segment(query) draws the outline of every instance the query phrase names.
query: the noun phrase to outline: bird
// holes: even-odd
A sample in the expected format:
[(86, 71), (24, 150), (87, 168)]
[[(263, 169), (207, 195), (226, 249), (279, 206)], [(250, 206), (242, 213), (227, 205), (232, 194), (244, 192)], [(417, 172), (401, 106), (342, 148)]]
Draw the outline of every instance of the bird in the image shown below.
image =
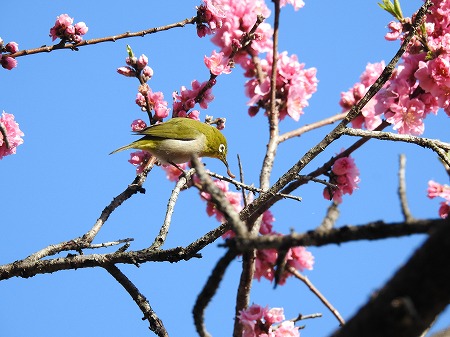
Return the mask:
[(223, 162), (227, 169), (227, 174), (232, 178), (236, 178), (231, 172), (227, 160), (227, 154), (228, 150), (226, 138), (218, 129), (208, 124), (190, 118), (176, 117), (161, 123), (155, 124), (134, 133), (143, 137), (129, 144), (112, 151), (110, 155), (128, 149), (135, 149), (147, 151), (154, 156), (163, 164), (170, 164), (185, 172), (177, 164), (184, 163), (190, 161), (193, 156), (216, 158)]

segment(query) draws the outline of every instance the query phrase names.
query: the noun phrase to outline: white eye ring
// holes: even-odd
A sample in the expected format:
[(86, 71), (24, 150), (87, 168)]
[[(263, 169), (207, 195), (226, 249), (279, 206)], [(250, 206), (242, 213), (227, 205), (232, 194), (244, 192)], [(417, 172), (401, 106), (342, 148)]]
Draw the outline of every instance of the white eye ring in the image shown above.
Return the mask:
[(223, 153), (225, 149), (225, 145), (224, 144), (220, 144), (219, 147), (219, 149), (218, 149), (220, 153)]

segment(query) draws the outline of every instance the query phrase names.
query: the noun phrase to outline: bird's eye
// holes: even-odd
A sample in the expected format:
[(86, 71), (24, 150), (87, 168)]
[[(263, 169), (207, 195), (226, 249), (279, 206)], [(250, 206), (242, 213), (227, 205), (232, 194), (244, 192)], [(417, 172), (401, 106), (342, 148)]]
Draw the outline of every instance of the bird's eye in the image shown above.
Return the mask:
[(219, 152), (222, 153), (223, 153), (225, 149), (225, 145), (224, 144), (220, 144), (219, 147)]

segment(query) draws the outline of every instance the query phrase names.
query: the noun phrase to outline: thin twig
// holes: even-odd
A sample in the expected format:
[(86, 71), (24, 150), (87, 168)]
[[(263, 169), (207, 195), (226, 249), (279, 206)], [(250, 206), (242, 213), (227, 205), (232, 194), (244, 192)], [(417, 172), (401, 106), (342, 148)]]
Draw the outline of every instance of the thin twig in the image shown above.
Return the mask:
[(103, 267), (116, 279), (129, 294), (138, 306), (144, 315), (144, 319), (148, 320), (149, 324), (149, 329), (154, 332), (158, 336), (163, 337), (167, 337), (169, 336), (165, 328), (163, 322), (159, 318), (151, 307), (147, 299), (131, 281), (120, 270), (113, 264), (105, 264)]
[[(237, 154), (238, 165), (239, 169), (239, 175), (240, 181), (243, 185), (244, 183), (244, 174), (242, 165), (241, 160), (239, 154)], [(242, 193), (242, 197), (244, 205), (244, 207), (247, 206), (248, 203), (245, 191), (245, 189), (241, 189)]]
[(47, 53), (55, 50), (66, 49), (76, 50), (80, 47), (106, 42), (114, 42), (118, 40), (127, 38), (136, 37), (142, 37), (146, 35), (155, 33), (179, 27), (183, 27), (188, 24), (194, 24), (197, 19), (196, 15), (195, 17), (185, 19), (179, 22), (163, 26), (151, 28), (144, 30), (136, 32), (127, 32), (117, 35), (110, 36), (106, 37), (87, 40), (84, 40), (77, 44), (68, 43), (64, 44), (59, 43), (54, 45), (48, 46), (44, 46), (37, 48), (25, 50), (22, 50), (12, 54), (5, 54), (11, 57), (15, 58), (23, 56), (46, 52)]
[(294, 323), (298, 321), (303, 320), (310, 319), (319, 318), (323, 316), (322, 313), (313, 313), (315, 314), (311, 314), (305, 315), (300, 314), (295, 318), (289, 320), (293, 322), (295, 322)]
[(234, 232), (239, 236), (247, 236), (247, 229), (245, 225), (239, 217), (239, 215), (221, 190), (213, 183), (211, 179), (206, 172), (203, 163), (195, 156), (191, 158), (191, 162), (196, 171), (201, 183), (204, 190), (210, 194), (211, 200), (215, 205), (219, 211), (223, 214), (225, 218), (230, 225)]
[(142, 173), (138, 174), (130, 185), (120, 194), (113, 198), (109, 205), (104, 208), (99, 218), (88, 232), (81, 237), (72, 240), (66, 241), (56, 244), (50, 245), (29, 256), (23, 260), (17, 263), (36, 261), (48, 256), (54, 255), (63, 251), (68, 251), (72, 250), (79, 251), (85, 248), (89, 248), (92, 242), (113, 211), (132, 196), (137, 193), (146, 193), (142, 186), (146, 179), (149, 172), (153, 166), (155, 161), (153, 157), (152, 159), (148, 161)]
[(399, 158), (399, 173), (398, 171), (399, 181), (398, 193), (400, 200), (401, 208), (402, 212), (405, 222), (410, 222), (414, 220), (414, 218), (411, 213), (408, 204), (408, 202), (406, 194), (406, 180), (405, 176), (406, 156), (402, 153)]
[(410, 135), (400, 134), (395, 134), (390, 132), (374, 131), (361, 130), (361, 129), (347, 128), (343, 130), (343, 134), (351, 136), (370, 138), (393, 141), (405, 142), (415, 144), (422, 147), (431, 149), (436, 152), (439, 156), (446, 164), (450, 166), (450, 160), (444, 151), (450, 151), (450, 143), (441, 142), (440, 140), (434, 139), (424, 138)]
[(278, 143), (281, 143), (289, 139), (296, 137), (298, 137), (305, 133), (318, 128), (322, 127), (326, 125), (332, 124), (338, 121), (343, 119), (347, 114), (347, 112), (343, 113), (341, 113), (324, 119), (310, 124), (307, 124), (299, 128), (285, 133), (280, 135), (278, 138)]
[(148, 249), (159, 249), (164, 243), (166, 239), (170, 226), (176, 202), (178, 198), (180, 192), (187, 182), (192, 176), (195, 172), (194, 168), (186, 172), (181, 176), (177, 182), (175, 187), (172, 191), (171, 195), (168, 202), (165, 218), (160, 230), (159, 234), (155, 238), (153, 244)]
[(288, 271), (304, 283), (319, 299), (331, 312), (337, 319), (342, 327), (345, 323), (344, 319), (341, 316), (338, 311), (326, 298), (312, 283), (307, 277), (299, 272), (294, 268), (289, 266)]
[[(268, 190), (264, 190), (260, 188), (258, 188), (252, 185), (245, 184), (241, 182), (222, 175), (212, 172), (208, 172), (209, 175), (213, 177), (217, 178), (220, 180), (226, 181), (234, 185), (238, 188), (242, 188), (249, 191), (259, 193), (263, 193), (268, 192)], [(281, 198), (292, 199), (297, 201), (301, 201), (302, 199), (301, 197), (295, 196), (289, 194), (277, 193), (277, 195)], [(317, 179), (313, 180), (322, 183), (324, 181), (321, 181)], [(314, 179), (312, 178), (308, 180), (312, 180)], [(301, 177), (305, 177), (307, 176), (303, 176)]]
[(127, 239), (122, 239), (115, 241), (108, 242), (97, 244), (92, 244), (89, 246), (85, 248), (87, 249), (96, 249), (114, 246), (124, 243), (128, 243), (134, 241), (134, 239), (132, 238), (125, 238)]

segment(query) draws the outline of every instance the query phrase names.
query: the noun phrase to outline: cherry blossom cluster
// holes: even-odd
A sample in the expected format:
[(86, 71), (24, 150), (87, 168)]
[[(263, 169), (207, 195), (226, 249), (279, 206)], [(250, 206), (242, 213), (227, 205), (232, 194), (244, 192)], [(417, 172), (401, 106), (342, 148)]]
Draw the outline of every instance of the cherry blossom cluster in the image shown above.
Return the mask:
[(443, 198), (445, 201), (440, 202), (440, 207), (438, 213), (441, 218), (446, 219), (450, 211), (450, 186), (446, 185), (442, 185), (432, 180), (431, 179), (428, 183), (428, 185), (427, 196), (431, 199), (438, 197)]
[(300, 334), (297, 327), (295, 327), (294, 322), (289, 320), (285, 320), (285, 317), (283, 308), (274, 308), (262, 307), (257, 304), (253, 304), (253, 305), (244, 310), (240, 311), (238, 318), (243, 327), (243, 332), (242, 337), (299, 337)]
[[(242, 209), (241, 201), (242, 203), (242, 194), (238, 192), (233, 192), (229, 190), (229, 183), (225, 181), (214, 179), (214, 183), (225, 195), (227, 199), (234, 208), (236, 212), (240, 212)], [(209, 217), (215, 216), (218, 222), (222, 223), (226, 221), (225, 220), (224, 215), (219, 211), (215, 205), (211, 200), (210, 194), (206, 192), (201, 192), (200, 194), (203, 200), (207, 201), (206, 211)]]
[[(287, 270), (290, 267), (300, 271), (309, 270), (313, 270), (314, 260), (313, 255), (302, 246), (290, 248), (285, 258), (286, 263), (284, 272), (280, 276), (278, 283), (280, 285), (284, 285), (288, 277), (293, 275)], [(271, 282), (275, 279), (275, 269), (278, 256), (278, 251), (275, 249), (266, 249), (262, 250), (258, 250), (256, 254), (254, 278), (260, 281), (263, 277)], [(263, 215), (262, 221), (260, 229), (260, 234), (265, 235), (276, 235), (280, 236), (283, 235), (272, 230), (274, 220), (275, 220), (269, 209)]]
[[(441, 0), (433, 3), (429, 10), (423, 30), (418, 32), (410, 44), (408, 52), (403, 55), (402, 62), (394, 72), (390, 80), (376, 96), (376, 102), (373, 107), (375, 116), (384, 115), (386, 121), (392, 124), (394, 130), (401, 134), (421, 135), (425, 130), (424, 119), (431, 113), (436, 114), (440, 107), (450, 116), (450, 98), (448, 94), (450, 90), (450, 27), (449, 23), (450, 9), (450, 0)], [(404, 34), (410, 30), (412, 18), (404, 18), (398, 6), (394, 6), (388, 1), (384, 1), (383, 7), (399, 21), (391, 21), (387, 27), (391, 30), (386, 36), (386, 40), (403, 40)], [(366, 122), (366, 127), (371, 128), (371, 124)]]
[[(232, 51), (239, 49), (242, 43), (242, 38), (248, 34), (257, 21), (257, 16), (261, 15), (265, 18), (270, 17), (270, 11), (263, 0), (244, 0), (240, 1), (226, 0), (214, 0), (214, 6), (221, 9), (225, 13), (225, 17), (221, 19), (223, 24), (216, 29), (212, 38), (212, 42), (221, 48), (221, 52), (225, 55), (231, 55)], [(240, 64), (245, 64), (249, 58), (248, 54), (256, 56), (260, 53), (269, 52), (273, 47), (272, 35), (273, 31), (269, 23), (261, 23), (257, 28), (255, 32), (256, 37), (245, 50), (240, 49), (235, 56), (234, 61)]]
[(330, 175), (329, 182), (338, 188), (325, 187), (323, 193), (324, 198), (328, 200), (332, 200), (337, 203), (342, 203), (342, 196), (345, 194), (352, 194), (355, 189), (357, 189), (357, 186), (360, 181), (359, 176), (359, 171), (354, 161), (354, 159), (350, 157), (342, 157), (336, 160), (331, 170)]
[(184, 85), (180, 88), (180, 92), (173, 92), (172, 96), (173, 98), (173, 117), (188, 117), (199, 121), (199, 116), (200, 112), (198, 110), (194, 110), (190, 111), (195, 105), (197, 102), (201, 108), (206, 109), (208, 108), (208, 104), (214, 99), (211, 88), (204, 90), (206, 85), (214, 85), (215, 81), (210, 82), (206, 81), (201, 83), (194, 79), (191, 83), (191, 89), (187, 89)]
[(3, 54), (4, 53), (14, 54), (15, 53), (19, 51), (19, 48), (17, 43), (12, 41), (13, 42), (9, 42), (5, 45), (3, 40), (0, 36), (0, 51), (1, 55), (0, 62), (2, 67), (8, 70), (10, 70), (16, 67), (17, 67), (17, 61), (15, 58), (11, 57), (7, 54)]
[(19, 125), (14, 119), (14, 115), (7, 113), (3, 111), (0, 117), (0, 123), (5, 131), (6, 131), (6, 135), (9, 146), (9, 149), (3, 137), (2, 133), (0, 133), (0, 159), (8, 155), (15, 154), (17, 146), (21, 145), (23, 143), (23, 139), (24, 133), (20, 130)]
[[(345, 112), (349, 111), (366, 93), (371, 86), (381, 74), (385, 66), (384, 61), (372, 64), (368, 63), (365, 70), (360, 77), (360, 82), (355, 83), (353, 87), (349, 91), (341, 93), (341, 98), (339, 103), (343, 110)], [(377, 102), (376, 95), (362, 108), (362, 113), (352, 120), (352, 126), (355, 128), (360, 128), (364, 127), (369, 130), (373, 130), (381, 124), (381, 116), (375, 112), (375, 106)]]
[[(270, 11), (263, 0), (247, 0), (238, 2), (229, 0), (216, 0), (213, 5), (225, 12), (225, 18), (221, 17), (222, 26), (216, 29), (211, 41), (221, 48), (219, 52), (214, 51), (211, 57), (205, 57), (205, 63), (210, 70), (212, 74), (216, 75), (230, 72), (228, 56), (236, 52), (233, 61), (241, 65), (245, 71), (245, 76), (251, 78), (246, 84), (246, 94), (250, 99), (249, 104), (249, 114), (254, 117), (260, 108), (268, 110), (270, 106), (270, 77), (272, 65), (273, 30), (268, 23), (260, 23), (256, 30), (252, 41), (249, 46), (242, 48), (243, 39), (247, 36), (254, 26), (259, 14), (265, 18), (270, 17)], [(284, 119), (287, 115), (297, 121), (308, 103), (308, 101), (317, 88), (316, 68), (305, 69), (305, 65), (300, 63), (295, 55), (289, 56), (285, 52), (278, 55), (277, 66), (277, 77), (276, 84), (279, 118)], [(296, 10), (304, 6), (303, 1), (291, 0), (281, 2), (280, 5), (292, 4)], [(266, 58), (260, 61), (260, 67), (257, 67), (252, 58), (261, 53), (267, 53)]]
[[(283, 52), (277, 56), (276, 99), (278, 103), (279, 117), (282, 121), (287, 115), (297, 122), (303, 113), (303, 109), (308, 106), (308, 101), (317, 88), (316, 68), (305, 69), (304, 63), (299, 63), (296, 55), (288, 56), (287, 52)], [(250, 116), (255, 116), (258, 112), (260, 108), (269, 109), (271, 104), (270, 89), (270, 76), (272, 69), (272, 53), (267, 53), (266, 59), (260, 61), (261, 74), (256, 73), (252, 62), (247, 62), (244, 66), (247, 76), (253, 77), (245, 83), (246, 91), (246, 95), (251, 99), (248, 103)]]
[[(284, 285), (288, 277), (293, 275), (286, 269), (290, 267), (300, 271), (313, 270), (314, 258), (311, 252), (307, 251), (305, 247), (301, 246), (290, 248), (286, 256), (286, 266), (285, 270), (278, 281), (278, 285)], [(279, 252), (275, 249), (264, 249), (257, 251), (256, 256), (254, 278), (260, 281), (263, 277), (271, 282), (274, 280), (276, 271), (275, 270)], [(281, 236), (282, 234), (278, 233), (272, 229), (275, 219), (271, 211), (268, 210), (263, 213), (259, 234), (264, 235), (274, 235)], [(225, 193), (231, 203), (235, 207), (235, 211), (239, 211), (243, 208), (240, 204), (241, 200), (241, 194), (236, 192), (228, 192), (228, 184), (217, 180), (216, 184), (220, 187), (221, 184)], [(216, 215), (216, 219), (222, 223), (224, 220), (223, 215), (215, 208), (214, 204), (209, 202), (210, 206), (207, 210), (208, 216)], [(224, 239), (233, 237), (236, 235), (231, 229), (222, 236)], [(210, 199), (204, 197), (206, 201)]]
[(128, 56), (125, 61), (127, 65), (118, 68), (116, 72), (127, 77), (134, 77), (139, 79), (141, 83), (138, 90), (135, 101), (142, 111), (153, 111), (152, 120), (160, 121), (168, 116), (170, 111), (167, 101), (164, 100), (164, 96), (162, 92), (153, 92), (147, 83), (153, 76), (153, 69), (148, 66), (148, 57), (143, 54), (137, 59), (130, 47), (127, 45)]
[(59, 38), (63, 41), (67, 41), (75, 43), (79, 43), (83, 40), (82, 36), (86, 34), (88, 30), (88, 28), (84, 22), (79, 22), (73, 25), (73, 19), (67, 14), (60, 14), (57, 18), (53, 27), (50, 28), (50, 32), (49, 36), (51, 37), (53, 41)]
[(202, 37), (212, 34), (217, 30), (215, 29), (221, 28), (223, 23), (222, 20), (226, 17), (224, 11), (218, 6), (213, 3), (213, 0), (203, 0), (204, 4), (197, 7), (197, 36)]

